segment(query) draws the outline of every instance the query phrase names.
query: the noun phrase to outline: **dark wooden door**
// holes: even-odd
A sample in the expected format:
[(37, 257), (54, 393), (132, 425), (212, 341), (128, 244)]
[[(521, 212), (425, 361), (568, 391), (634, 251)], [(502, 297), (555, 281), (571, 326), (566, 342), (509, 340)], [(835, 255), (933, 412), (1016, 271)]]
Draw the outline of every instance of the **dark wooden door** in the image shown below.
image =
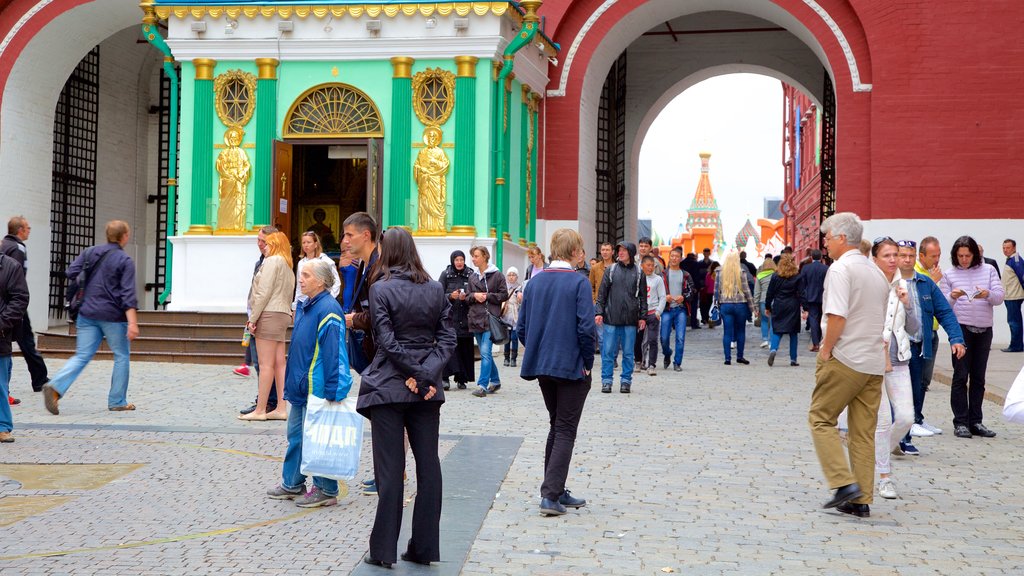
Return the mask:
[(378, 223), (382, 222), (383, 194), (383, 156), (381, 139), (372, 138), (367, 141), (367, 187), (366, 210)]
[(294, 209), (293, 204), (293, 145), (280, 141), (275, 141), (274, 145), (272, 181), (271, 186), (272, 192), (271, 217), (271, 223), (290, 239), (292, 238), (291, 231), (292, 214)]

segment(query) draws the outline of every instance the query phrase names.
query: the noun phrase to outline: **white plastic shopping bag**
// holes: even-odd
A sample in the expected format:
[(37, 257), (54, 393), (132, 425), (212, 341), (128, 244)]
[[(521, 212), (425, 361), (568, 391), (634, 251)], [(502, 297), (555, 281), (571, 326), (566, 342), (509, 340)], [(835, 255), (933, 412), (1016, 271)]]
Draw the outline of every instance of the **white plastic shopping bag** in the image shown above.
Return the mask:
[(355, 411), (356, 398), (348, 398), (341, 402), (330, 402), (310, 394), (307, 399), (307, 404), (303, 428), (302, 450), (300, 472), (309, 476), (317, 476), (339, 480), (351, 480), (357, 475), (361, 450), (364, 418)]

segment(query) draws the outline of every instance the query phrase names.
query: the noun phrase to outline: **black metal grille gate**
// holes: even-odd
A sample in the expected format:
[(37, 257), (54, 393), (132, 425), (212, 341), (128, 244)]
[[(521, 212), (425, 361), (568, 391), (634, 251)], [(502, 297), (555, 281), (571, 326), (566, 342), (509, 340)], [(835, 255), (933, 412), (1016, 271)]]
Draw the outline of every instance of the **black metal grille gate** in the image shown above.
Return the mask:
[(65, 270), (83, 249), (93, 244), (96, 236), (95, 219), (97, 146), (99, 90), (99, 46), (97, 45), (80, 62), (66, 82), (57, 103), (53, 134), (50, 271), (49, 278), (49, 313), (58, 319), (64, 316)]
[[(154, 277), (146, 286), (147, 291), (153, 290), (153, 304), (155, 309), (160, 307), (159, 298), (166, 285), (166, 263), (167, 257), (166, 242), (169, 225), (168, 186), (169, 163), (170, 113), (170, 79), (161, 67), (160, 72), (160, 106), (151, 107), (149, 112), (159, 114), (158, 127), (158, 166), (156, 187), (157, 193), (147, 196), (147, 202), (156, 205), (157, 212)], [(176, 150), (180, 150), (180, 139), (175, 143)], [(176, 70), (181, 68), (176, 65)]]
[(624, 51), (612, 66), (603, 86), (598, 113), (596, 175), (596, 221), (597, 243), (594, 254), (598, 254), (600, 243), (623, 240), (625, 233), (625, 152), (626, 56)]
[[(824, 74), (824, 86), (822, 106), (822, 133), (820, 179), (820, 190), (821, 198), (820, 205), (819, 224), (835, 213), (835, 131), (836, 113), (835, 92), (827, 69)], [(822, 246), (824, 235), (820, 235)]]

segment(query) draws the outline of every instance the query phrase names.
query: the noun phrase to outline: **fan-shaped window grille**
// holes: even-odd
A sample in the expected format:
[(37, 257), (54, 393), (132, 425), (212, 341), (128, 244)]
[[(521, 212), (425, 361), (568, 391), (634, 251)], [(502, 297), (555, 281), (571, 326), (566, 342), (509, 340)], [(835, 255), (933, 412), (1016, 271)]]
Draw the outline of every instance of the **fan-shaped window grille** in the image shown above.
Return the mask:
[(298, 98), (286, 117), (284, 128), (284, 137), (306, 138), (373, 137), (383, 137), (383, 130), (380, 114), (373, 102), (362, 92), (349, 85), (337, 83), (323, 85), (312, 88)]

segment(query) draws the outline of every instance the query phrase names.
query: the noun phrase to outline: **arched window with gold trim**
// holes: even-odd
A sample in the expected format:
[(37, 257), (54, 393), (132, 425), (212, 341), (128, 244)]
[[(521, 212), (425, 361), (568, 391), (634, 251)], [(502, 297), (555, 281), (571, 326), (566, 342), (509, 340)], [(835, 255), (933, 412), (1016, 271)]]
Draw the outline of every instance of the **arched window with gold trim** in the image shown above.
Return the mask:
[(302, 94), (291, 107), (285, 119), (283, 134), (284, 138), (358, 138), (383, 137), (383, 126), (379, 111), (370, 98), (363, 92), (349, 85), (340, 83), (330, 83), (313, 87)]

